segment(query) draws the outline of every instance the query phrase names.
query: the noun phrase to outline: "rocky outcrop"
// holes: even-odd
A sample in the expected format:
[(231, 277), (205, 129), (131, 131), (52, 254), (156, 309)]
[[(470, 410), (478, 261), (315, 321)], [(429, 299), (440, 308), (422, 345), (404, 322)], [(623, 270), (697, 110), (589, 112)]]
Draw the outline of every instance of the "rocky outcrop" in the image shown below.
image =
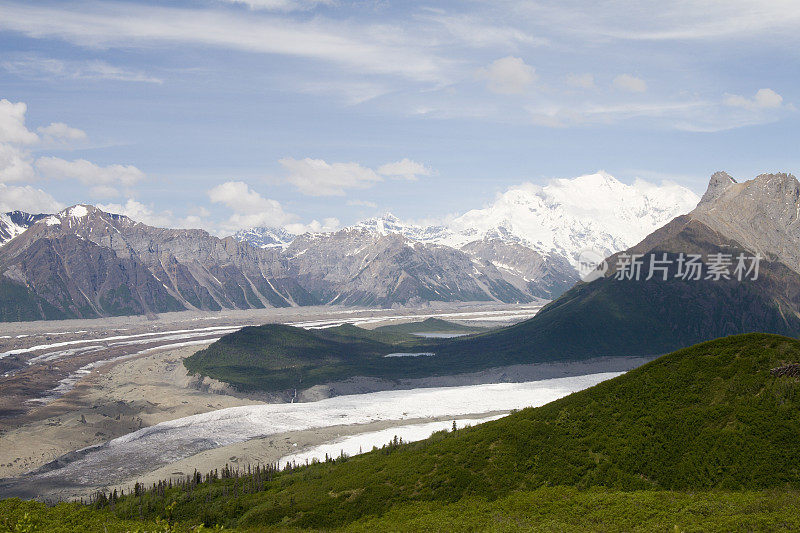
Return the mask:
[(397, 233), (382, 234), (359, 228), (352, 228), (329, 234), (311, 234), (297, 237), (287, 249), (284, 255), (299, 283), (322, 303), (330, 304), (390, 306), (394, 304), (406, 305), (432, 301), (482, 301), (525, 302), (533, 300), (531, 294), (510, 284), (493, 264), (449, 247), (415, 242)]
[(239, 309), (303, 305), (316, 302), (289, 276), (286, 264), (277, 251), (258, 249), (230, 238), (218, 239), (201, 230), (174, 230), (150, 227), (123, 216), (106, 213), (91, 206), (76, 206), (39, 220), (0, 250), (0, 271), (4, 279), (34, 293), (67, 316), (84, 317), (154, 313), (189, 309), (216, 310), (224, 308)]

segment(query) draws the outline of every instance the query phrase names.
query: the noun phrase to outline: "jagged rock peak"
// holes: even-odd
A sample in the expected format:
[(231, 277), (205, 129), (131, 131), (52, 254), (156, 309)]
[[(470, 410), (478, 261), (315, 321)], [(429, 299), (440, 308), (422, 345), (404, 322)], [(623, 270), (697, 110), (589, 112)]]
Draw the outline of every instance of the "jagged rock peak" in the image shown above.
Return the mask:
[(765, 173), (758, 175), (755, 179), (755, 181), (764, 183), (768, 182), (773, 183), (784, 188), (789, 188), (793, 189), (797, 188), (800, 184), (795, 176), (790, 173)]
[(709, 202), (717, 198), (728, 188), (732, 185), (737, 183), (736, 180), (724, 171), (718, 171), (711, 176), (707, 190), (701, 199), (700, 204)]

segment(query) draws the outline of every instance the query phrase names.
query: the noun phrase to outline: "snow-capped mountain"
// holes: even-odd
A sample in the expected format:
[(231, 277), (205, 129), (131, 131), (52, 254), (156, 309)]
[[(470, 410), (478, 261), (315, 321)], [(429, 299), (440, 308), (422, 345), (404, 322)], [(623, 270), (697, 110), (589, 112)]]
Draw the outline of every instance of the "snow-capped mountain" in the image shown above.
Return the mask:
[(485, 208), (472, 210), (450, 221), (447, 234), (437, 239), (439, 243), (459, 248), (470, 242), (487, 238), (523, 244), (545, 256), (556, 255), (564, 257), (575, 266), (579, 253), (589, 247), (609, 255), (632, 246), (656, 229), (678, 216), (690, 212), (697, 204), (700, 198), (690, 190), (675, 184), (656, 185), (639, 179), (631, 185), (624, 184), (604, 171), (571, 179), (557, 179), (544, 186), (527, 183), (510, 189), (498, 196), (495, 201)]
[(381, 235), (400, 234), (412, 241), (441, 244), (450, 234), (449, 229), (445, 226), (422, 226), (404, 222), (397, 217), (390, 213), (385, 213), (384, 215), (367, 219), (356, 224), (350, 228), (372, 231)]
[[(544, 256), (564, 257), (574, 266), (581, 251), (591, 248), (609, 255), (634, 245), (647, 235), (676, 217), (692, 210), (700, 199), (693, 191), (676, 184), (664, 183), (659, 185), (637, 179), (632, 185), (624, 184), (607, 173), (601, 171), (571, 179), (556, 179), (543, 186), (527, 183), (509, 189), (484, 208), (471, 210), (440, 225), (423, 226), (405, 222), (390, 213), (362, 221), (346, 229), (366, 230), (380, 235), (399, 234), (413, 241), (443, 245), (459, 249), (472, 242), (497, 239), (503, 242), (523, 245)], [(236, 233), (237, 240), (249, 242), (257, 247), (286, 246), (296, 237), (281, 228), (254, 228)]]
[[(656, 229), (678, 216), (690, 212), (697, 204), (700, 198), (690, 190), (675, 184), (653, 184), (639, 179), (628, 186), (603, 171), (570, 179), (556, 179), (544, 186), (527, 183), (509, 189), (484, 208), (469, 211), (442, 224), (425, 226), (405, 222), (390, 213), (362, 221), (339, 232), (315, 235), (310, 241), (321, 245), (335, 236), (339, 246), (346, 246), (340, 236), (349, 232), (366, 233), (378, 236), (400, 235), (409, 241), (421, 244), (444, 246), (458, 250), (480, 262), (488, 262), (498, 269), (506, 281), (525, 293), (536, 297), (555, 298), (579, 280), (577, 269), (578, 256), (583, 250), (592, 249), (607, 256), (632, 246)], [(286, 246), (297, 237), (273, 228), (258, 228), (237, 233), (236, 238), (259, 247)], [(359, 250), (341, 250), (345, 255), (354, 254)]]
[(276, 228), (257, 228), (221, 240), (202, 230), (156, 228), (88, 205), (76, 205), (53, 215), (27, 215), (19, 212), (0, 216), (0, 291), (18, 296), (0, 302), (0, 321), (152, 313), (190, 309), (211, 310), (306, 305), (416, 305), (432, 301), (478, 301), (527, 302), (558, 297), (580, 279), (574, 261), (581, 250), (590, 247), (610, 254), (632, 246), (653, 230), (692, 209), (699, 198), (679, 185), (655, 185), (640, 181), (628, 186), (602, 172), (569, 180), (556, 180), (543, 187), (527, 184), (509, 189), (484, 208), (470, 211), (438, 227), (405, 223), (389, 213), (334, 232), (299, 235)]

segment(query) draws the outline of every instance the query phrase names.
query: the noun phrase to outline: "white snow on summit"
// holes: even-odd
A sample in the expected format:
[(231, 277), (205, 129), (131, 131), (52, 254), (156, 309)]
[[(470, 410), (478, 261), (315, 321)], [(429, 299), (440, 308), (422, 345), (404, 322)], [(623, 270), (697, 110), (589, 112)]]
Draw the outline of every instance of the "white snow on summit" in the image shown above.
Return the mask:
[(282, 228), (264, 227), (256, 227), (248, 229), (240, 230), (233, 237), (240, 242), (248, 242), (256, 247), (265, 248), (285, 248), (293, 241), (296, 235)]
[[(543, 186), (527, 183), (509, 188), (484, 208), (471, 210), (439, 226), (424, 226), (407, 223), (389, 213), (359, 222), (343, 231), (369, 231), (379, 235), (400, 234), (412, 241), (460, 248), (471, 242), (492, 238), (529, 247), (545, 257), (563, 256), (575, 267), (581, 251), (590, 248), (608, 255), (629, 248), (677, 216), (690, 212), (699, 203), (699, 197), (689, 189), (673, 183), (655, 184), (639, 179), (629, 186), (604, 171), (599, 172), (570, 179), (555, 179)], [(254, 228), (238, 232), (235, 237), (261, 247), (286, 247), (296, 237), (284, 230), (273, 228)]]
[(394, 233), (400, 234), (411, 240), (421, 242), (436, 242), (447, 237), (449, 233), (446, 227), (442, 226), (430, 226), (426, 227), (403, 222), (391, 213), (385, 213), (384, 215), (364, 220), (347, 229), (357, 229), (370, 231), (382, 235), (386, 235)]
[(7, 213), (0, 213), (0, 246), (1, 246), (26, 230), (27, 227), (16, 224)]
[(677, 184), (665, 183), (658, 185), (637, 179), (632, 185), (626, 185), (604, 171), (571, 179), (556, 179), (544, 186), (527, 183), (511, 188), (499, 195), (492, 204), (484, 208), (470, 211), (452, 220), (448, 225), (450, 234), (438, 242), (456, 247), (487, 237), (520, 242), (545, 255), (556, 254), (565, 256), (574, 266), (578, 254), (587, 247), (610, 254), (633, 246), (649, 234), (677, 216), (688, 213), (697, 205), (699, 198), (694, 192)]

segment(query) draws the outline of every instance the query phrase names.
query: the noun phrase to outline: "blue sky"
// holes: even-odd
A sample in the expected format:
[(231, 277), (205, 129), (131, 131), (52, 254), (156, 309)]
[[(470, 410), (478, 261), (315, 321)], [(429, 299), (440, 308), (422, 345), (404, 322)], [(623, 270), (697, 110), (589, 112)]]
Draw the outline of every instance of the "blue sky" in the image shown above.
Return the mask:
[(701, 193), (711, 172), (723, 169), (742, 179), (767, 171), (797, 172), (800, 6), (794, 1), (507, 1), (411, 2), (323, 0), (199, 0), (167, 2), (0, 2), (0, 140), (0, 208), (47, 209), (80, 202), (102, 204), (154, 224), (200, 226), (220, 234), (253, 224), (293, 224), (296, 230), (332, 227), (389, 210), (404, 219), (430, 219), (480, 206), (511, 185), (604, 170), (629, 184), (635, 178), (675, 181)]

